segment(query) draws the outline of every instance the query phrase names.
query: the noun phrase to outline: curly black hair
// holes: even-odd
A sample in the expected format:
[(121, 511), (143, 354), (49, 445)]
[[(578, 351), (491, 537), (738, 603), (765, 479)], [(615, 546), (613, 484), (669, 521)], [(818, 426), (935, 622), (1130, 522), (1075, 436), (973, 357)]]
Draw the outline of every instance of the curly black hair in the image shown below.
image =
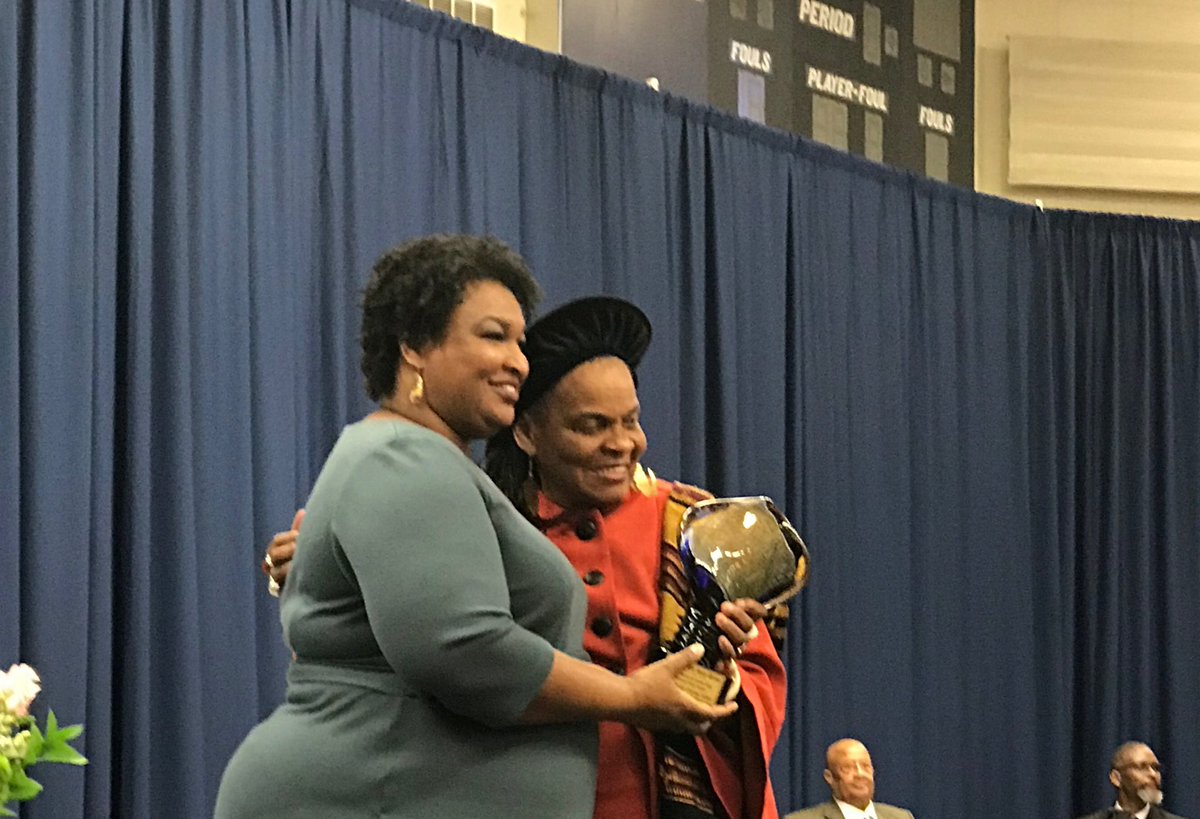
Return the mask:
[(362, 350), (361, 365), (367, 392), (372, 400), (378, 401), (394, 393), (401, 344), (417, 349), (442, 341), (448, 329), (453, 312), (463, 301), (468, 285), (481, 280), (495, 281), (512, 292), (528, 321), (541, 296), (540, 290), (523, 259), (503, 242), (492, 237), (453, 234), (427, 236), (409, 241), (388, 251), (374, 264), (370, 280), (363, 293), (360, 341)]

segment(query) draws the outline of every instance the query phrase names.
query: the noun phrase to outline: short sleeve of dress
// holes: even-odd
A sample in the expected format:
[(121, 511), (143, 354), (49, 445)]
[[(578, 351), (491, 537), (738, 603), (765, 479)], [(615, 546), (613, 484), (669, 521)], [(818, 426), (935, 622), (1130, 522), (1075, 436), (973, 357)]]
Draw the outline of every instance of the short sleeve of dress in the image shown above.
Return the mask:
[(445, 443), (401, 434), (364, 456), (344, 486), (333, 519), (333, 531), (363, 597), (371, 630), (387, 661), (410, 685), (433, 697), (454, 712), (493, 726), (514, 724), (541, 687), (553, 663), (554, 648), (540, 636), (520, 626), (512, 616), (504, 566), (496, 532), (467, 460)]

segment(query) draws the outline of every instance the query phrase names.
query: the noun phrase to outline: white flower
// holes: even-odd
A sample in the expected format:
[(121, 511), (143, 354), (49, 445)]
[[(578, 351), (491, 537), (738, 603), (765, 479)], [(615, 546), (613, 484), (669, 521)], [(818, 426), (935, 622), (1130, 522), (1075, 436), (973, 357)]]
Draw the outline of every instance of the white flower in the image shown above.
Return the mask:
[(13, 664), (7, 672), (0, 672), (0, 704), (13, 715), (20, 717), (27, 716), (31, 704), (41, 690), (39, 676), (33, 668), (26, 664)]
[(13, 761), (22, 760), (28, 749), (28, 744), (31, 734), (30, 730), (24, 730), (10, 737), (0, 734), (0, 757), (4, 757)]

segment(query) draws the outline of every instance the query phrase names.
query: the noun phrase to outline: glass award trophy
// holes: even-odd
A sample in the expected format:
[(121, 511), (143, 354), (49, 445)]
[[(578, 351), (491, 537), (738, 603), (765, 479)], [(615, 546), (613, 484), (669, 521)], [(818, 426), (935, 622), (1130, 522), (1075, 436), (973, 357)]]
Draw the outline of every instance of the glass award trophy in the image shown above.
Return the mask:
[(703, 500), (689, 507), (680, 521), (678, 540), (680, 565), (666, 568), (673, 576), (664, 588), (660, 625), (660, 647), (669, 654), (698, 643), (706, 650), (700, 662), (676, 679), (682, 688), (699, 700), (711, 703), (723, 702), (736, 695), (731, 677), (717, 668), (724, 657), (717, 642), (722, 633), (713, 620), (723, 602), (751, 597), (768, 607), (796, 595), (808, 581), (809, 555), (803, 540), (769, 498), (762, 496)]

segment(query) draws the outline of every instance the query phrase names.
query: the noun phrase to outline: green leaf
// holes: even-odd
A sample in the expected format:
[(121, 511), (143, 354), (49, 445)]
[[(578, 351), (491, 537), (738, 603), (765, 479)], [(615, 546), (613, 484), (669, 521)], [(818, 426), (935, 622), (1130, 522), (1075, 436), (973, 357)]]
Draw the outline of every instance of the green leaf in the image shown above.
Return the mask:
[(26, 766), (33, 764), (40, 757), (44, 744), (44, 737), (36, 725), (32, 725), (29, 729), (30, 733), (27, 743), (27, 748), (26, 753), (23, 759), (23, 764)]
[(66, 742), (73, 740), (80, 736), (83, 731), (83, 725), (79, 724), (61, 728), (56, 732), (55, 736)]
[(9, 784), (9, 799), (20, 802), (30, 800), (37, 796), (43, 789), (42, 785), (29, 777), (19, 769), (14, 772)]
[(0, 805), (0, 817), (16, 817), (17, 814), (7, 809)]
[(57, 719), (51, 710), (47, 715), (46, 728), (39, 751), (38, 761), (76, 765), (86, 765), (88, 760), (68, 744), (69, 741), (78, 737), (83, 732), (83, 725), (73, 725), (60, 728), (57, 723)]
[(77, 751), (69, 746), (64, 744), (60, 747), (48, 747), (44, 749), (38, 762), (44, 762), (82, 766), (88, 764), (88, 760)]

